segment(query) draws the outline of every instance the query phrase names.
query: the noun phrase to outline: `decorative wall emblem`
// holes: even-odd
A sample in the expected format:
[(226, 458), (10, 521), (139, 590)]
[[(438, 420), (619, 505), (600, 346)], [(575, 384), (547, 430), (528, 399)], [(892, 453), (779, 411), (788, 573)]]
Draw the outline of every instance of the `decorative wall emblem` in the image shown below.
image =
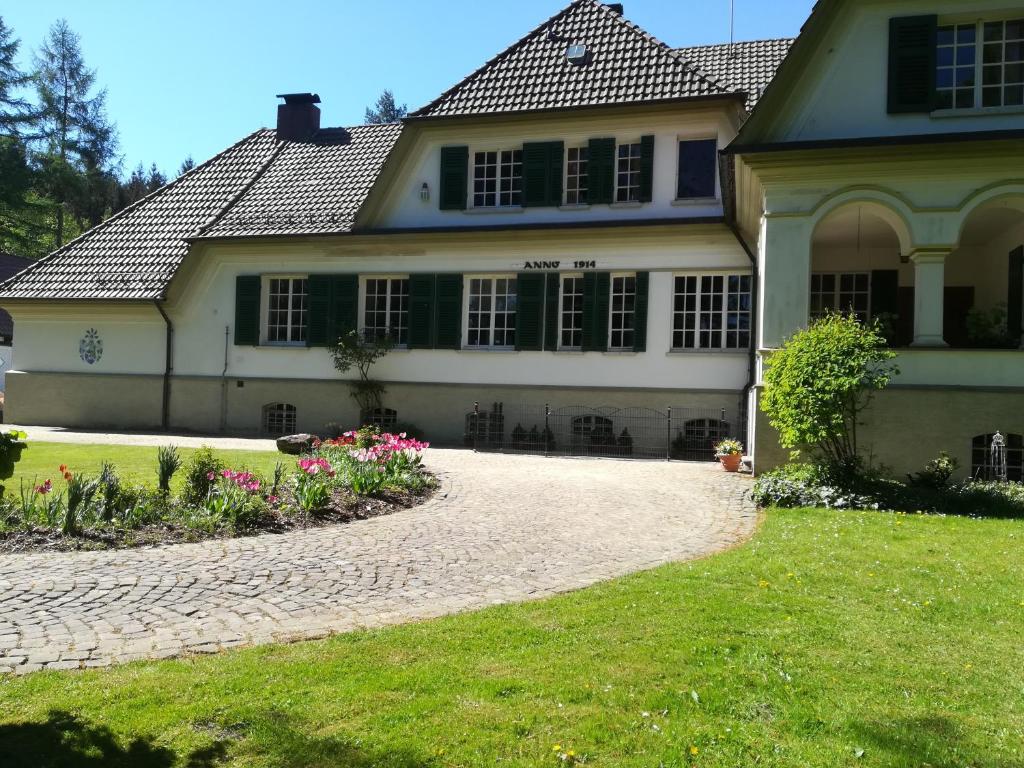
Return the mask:
[(94, 364), (99, 361), (102, 356), (103, 350), (103, 343), (96, 329), (92, 327), (86, 331), (80, 342), (79, 349), (79, 353), (82, 360), (90, 365)]

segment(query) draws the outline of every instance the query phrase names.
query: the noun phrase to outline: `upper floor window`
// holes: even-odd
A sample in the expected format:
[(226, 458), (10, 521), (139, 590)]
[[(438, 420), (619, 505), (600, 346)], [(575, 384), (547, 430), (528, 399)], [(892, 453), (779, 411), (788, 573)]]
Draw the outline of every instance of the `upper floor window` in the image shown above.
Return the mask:
[(677, 199), (712, 198), (716, 195), (717, 139), (705, 139), (703, 140), (684, 140), (679, 142)]
[(474, 207), (507, 207), (520, 206), (522, 202), (522, 149), (494, 151), (479, 151), (474, 153), (474, 172), (473, 203)]
[(363, 318), (364, 332), (368, 338), (381, 338), (390, 337), (393, 343), (399, 346), (408, 345), (409, 283), (408, 277), (390, 277), (388, 278), (366, 278), (364, 288), (364, 303)]
[(268, 295), (266, 333), (267, 341), (271, 343), (305, 343), (308, 320), (308, 283), (306, 277), (273, 277), (268, 280)]
[(632, 350), (634, 346), (636, 290), (636, 274), (615, 274), (611, 276), (610, 331), (608, 348), (612, 350)]
[(867, 322), (870, 315), (870, 273), (864, 272), (852, 273), (815, 273), (811, 275), (810, 302), (810, 319), (819, 319), (831, 312), (854, 313), (861, 322)]
[(473, 277), (468, 280), (469, 295), (466, 338), (468, 347), (493, 348), (513, 348), (515, 344), (516, 312), (516, 278), (509, 276)]
[(1024, 19), (941, 25), (937, 30), (936, 69), (936, 107), (940, 109), (967, 109), (979, 107), (1024, 106)]
[(641, 143), (618, 144), (617, 149), (616, 172), (616, 202), (629, 202), (640, 201), (641, 181), (641, 158), (642, 154)]
[(744, 349), (750, 345), (751, 276), (746, 274), (690, 274), (675, 276), (672, 349)]
[(583, 326), (583, 314), (584, 280), (582, 275), (571, 275), (567, 274), (561, 276), (561, 303), (559, 348), (567, 350), (578, 350), (582, 348)]
[(566, 188), (565, 202), (569, 205), (582, 205), (587, 203), (588, 169), (588, 147), (569, 147), (566, 151)]

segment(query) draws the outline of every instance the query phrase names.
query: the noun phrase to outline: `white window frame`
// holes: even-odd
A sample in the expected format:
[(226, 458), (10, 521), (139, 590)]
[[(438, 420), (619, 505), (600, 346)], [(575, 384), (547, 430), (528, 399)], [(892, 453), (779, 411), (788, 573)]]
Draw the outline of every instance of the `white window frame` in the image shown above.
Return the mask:
[[(837, 311), (844, 314), (848, 314), (851, 308), (841, 306), (839, 297), (844, 293), (851, 293), (855, 295), (863, 294), (866, 298), (865, 320), (869, 322), (872, 318), (871, 311), (871, 272), (867, 270), (812, 270), (808, 285), (808, 292), (809, 306), (812, 294), (813, 280), (815, 276), (835, 276), (835, 286), (832, 293), (834, 300), (834, 306), (827, 311)], [(867, 290), (847, 292), (842, 291), (841, 282), (843, 276), (864, 276), (867, 280)], [(826, 312), (815, 312), (809, 308), (809, 321), (823, 317)], [(824, 293), (820, 291), (816, 293)]]
[[(608, 333), (606, 341), (607, 350), (611, 352), (629, 352), (634, 351), (636, 342), (636, 279), (637, 273), (633, 271), (625, 272), (621, 271), (609, 273), (609, 291), (608, 304), (609, 308), (608, 321)], [(616, 313), (614, 308), (615, 286), (615, 278), (630, 278), (634, 278), (633, 294), (623, 293), (624, 296), (633, 295), (633, 308), (628, 314), (632, 314), (632, 322), (628, 327), (628, 331), (633, 334), (633, 344), (616, 346), (612, 344), (613, 328), (613, 318)], [(624, 336), (627, 330), (624, 324), (622, 330)], [(621, 310), (623, 314), (627, 314), (625, 310)]]
[[(672, 274), (670, 334), (671, 352), (722, 352), (731, 353), (748, 351), (752, 334), (754, 310), (753, 303), (753, 275), (748, 271), (734, 270), (678, 271)], [(721, 333), (721, 344), (713, 346), (706, 346), (701, 343), (700, 335), (702, 331), (700, 324), (701, 315), (709, 312), (702, 310), (700, 302), (703, 293), (701, 285), (703, 278), (722, 277), (722, 309), (712, 311), (721, 315), (721, 329), (708, 329), (708, 333)], [(676, 333), (686, 334), (686, 329), (675, 329), (677, 316), (686, 316), (690, 311), (676, 309), (677, 296), (684, 295), (676, 290), (676, 278), (695, 278), (697, 287), (695, 308), (693, 312), (695, 319), (693, 346), (686, 346), (684, 337), (683, 345), (677, 345), (675, 339)], [(749, 282), (748, 290), (738, 292), (739, 297), (746, 294), (748, 298), (748, 309), (729, 310), (729, 281), (731, 277), (747, 278)], [(738, 336), (745, 332), (739, 329), (733, 330), (729, 328), (728, 318), (731, 313), (746, 314), (748, 318), (748, 326), (746, 330), (748, 341), (747, 345), (728, 346), (729, 334)]]
[[(615, 150), (615, 191), (613, 202), (621, 204), (640, 204), (640, 164), (642, 156), (642, 142), (638, 139), (627, 141), (617, 142)], [(620, 159), (620, 147), (631, 147), (629, 158), (630, 162), (630, 169), (627, 173), (629, 179), (635, 179), (636, 184), (620, 185)], [(619, 198), (621, 190), (628, 190), (624, 200)], [(635, 197), (630, 197), (629, 190), (635, 190)], [(633, 147), (637, 154), (633, 155)]]
[[(470, 149), (469, 168), (469, 199), (471, 209), (487, 211), (492, 210), (514, 210), (522, 208), (524, 188), (522, 146), (497, 148), (475, 147)], [(477, 203), (476, 180), (477, 166), (477, 156), (481, 153), (487, 154), (492, 153), (496, 154), (494, 188), (495, 203), (491, 205)], [(512, 183), (517, 177), (513, 175), (508, 176), (510, 181), (509, 200), (508, 204), (502, 204), (502, 170), (503, 166), (502, 155), (507, 152), (512, 153), (511, 172), (516, 164), (514, 159), (515, 153), (519, 153), (519, 186), (516, 190)], [(519, 202), (511, 202), (512, 198), (518, 192)], [(479, 194), (486, 195), (490, 193), (484, 192)]]
[[(390, 322), (392, 299), (398, 294), (392, 294), (391, 280), (404, 280), (408, 283), (410, 275), (398, 273), (394, 274), (374, 274), (360, 275), (359, 284), (358, 323), (361, 335), (369, 331), (369, 327), (366, 324), (366, 312), (368, 284), (370, 280), (388, 280), (387, 300), (388, 306), (386, 313)], [(408, 341), (401, 343), (395, 338), (394, 349), (408, 349)], [(405, 328), (407, 336), (409, 332), (409, 305), (407, 292), (406, 319), (406, 324)], [(386, 330), (391, 331), (390, 324)]]
[[(261, 297), (260, 301), (261, 331), (261, 345), (271, 346), (306, 347), (309, 330), (309, 274), (265, 274), (261, 276)], [(306, 286), (306, 319), (304, 339), (283, 341), (276, 340), (270, 341), (270, 289), (272, 280), (306, 280)], [(289, 309), (288, 335), (291, 336), (291, 310)], [(294, 296), (290, 289), (289, 296)], [(288, 304), (291, 304), (291, 297)]]
[[(943, 91), (950, 91), (954, 92), (953, 107), (939, 107), (935, 112), (955, 114), (967, 114), (977, 111), (1008, 111), (1015, 112), (1024, 111), (1024, 103), (1018, 104), (984, 106), (984, 77), (985, 71), (984, 52), (985, 48), (984, 29), (986, 24), (999, 23), (1003, 25), (1004, 39), (1002, 40), (1003, 50), (999, 65), (1002, 69), (1000, 88), (1005, 88), (1005, 42), (1005, 23), (1024, 19), (1024, 13), (1018, 10), (1001, 13), (997, 12), (983, 18), (951, 15), (940, 19), (937, 27), (975, 27), (974, 53), (975, 57), (974, 66), (973, 105), (969, 107), (957, 107), (955, 103), (955, 66), (954, 70), (954, 86), (941, 89), (936, 81), (936, 93)], [(953, 46), (936, 45), (936, 56), (939, 48), (956, 47), (955, 41)], [(1001, 92), (1000, 97), (1001, 102), (1005, 99), (1005, 92)], [(939, 65), (936, 65), (936, 79), (939, 71)]]
[[(559, 273), (558, 318), (558, 340), (557, 348), (561, 351), (582, 351), (583, 317), (582, 303), (584, 294), (582, 282), (584, 277), (583, 273)], [(580, 290), (578, 294), (580, 303), (579, 315), (580, 321), (579, 331), (580, 335), (580, 345), (567, 345), (563, 343), (563, 333), (566, 329), (564, 325), (565, 300), (565, 283), (567, 279), (580, 280)], [(568, 329), (572, 332), (577, 329)]]
[[(587, 197), (589, 193), (589, 144), (566, 146), (564, 162), (564, 175), (563, 184), (564, 194), (563, 201), (565, 206), (577, 206), (581, 207), (590, 205)], [(585, 165), (587, 171), (570, 176), (569, 169), (569, 162), (577, 162), (577, 172), (581, 163)], [(577, 153), (577, 160), (571, 161), (569, 154), (574, 149)], [(575, 192), (577, 196), (577, 201), (569, 201), (570, 191)], [(576, 189), (570, 189), (570, 179), (576, 179)], [(588, 155), (585, 160), (580, 160), (579, 155), (582, 151)], [(583, 200), (578, 199), (581, 192), (585, 195)]]
[[(515, 343), (508, 345), (500, 345), (494, 344), (495, 333), (496, 297), (496, 280), (503, 280), (517, 281), (517, 275), (513, 273), (498, 273), (488, 274), (470, 274), (464, 276), (463, 295), (462, 327), (463, 349), (470, 350), (485, 350), (506, 351), (515, 350)], [(489, 344), (469, 344), (470, 318), (470, 307), (472, 298), (471, 287), (473, 280), (491, 280), (491, 306), (489, 310), (490, 319), (489, 326)], [(518, 306), (518, 283), (516, 289), (516, 308), (510, 312), (506, 308), (505, 313), (512, 315), (514, 322)], [(513, 339), (517, 330), (513, 324)]]

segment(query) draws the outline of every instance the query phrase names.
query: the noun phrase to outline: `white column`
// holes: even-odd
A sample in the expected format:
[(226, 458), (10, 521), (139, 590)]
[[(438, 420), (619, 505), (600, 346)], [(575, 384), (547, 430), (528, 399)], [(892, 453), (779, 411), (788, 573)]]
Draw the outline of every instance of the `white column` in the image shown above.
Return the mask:
[(916, 253), (910, 257), (915, 267), (914, 286), (914, 336), (912, 347), (943, 347), (948, 346), (943, 337), (944, 303), (944, 295), (945, 283), (944, 268), (947, 252)]

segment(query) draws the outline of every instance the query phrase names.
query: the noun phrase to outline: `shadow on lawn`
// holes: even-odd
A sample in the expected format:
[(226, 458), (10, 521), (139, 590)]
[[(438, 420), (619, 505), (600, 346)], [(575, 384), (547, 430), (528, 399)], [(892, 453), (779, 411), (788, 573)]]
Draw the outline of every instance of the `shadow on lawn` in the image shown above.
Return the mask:
[(874, 752), (875, 761), (882, 760), (887, 764), (926, 765), (932, 768), (961, 768), (965, 765), (982, 765), (992, 768), (1021, 768), (1017, 760), (1000, 760), (971, 738), (957, 722), (947, 717), (934, 715), (925, 717), (895, 719), (889, 722), (874, 721), (862, 724), (855, 729), (869, 753)]
[[(9, 724), (0, 725), (0, 764), (5, 768), (152, 768), (210, 768), (228, 763), (228, 740), (216, 740), (210, 745), (180, 756), (169, 748), (156, 745), (151, 737), (137, 737), (123, 746), (112, 730), (103, 725), (92, 725), (65, 711), (53, 710), (44, 722)], [(253, 751), (270, 760), (272, 765), (290, 768), (321, 766), (341, 768), (369, 768), (373, 766), (392, 768), (429, 768), (433, 763), (403, 750), (373, 753), (337, 739), (311, 737), (278, 723), (270, 730), (269, 744), (251, 745)]]

